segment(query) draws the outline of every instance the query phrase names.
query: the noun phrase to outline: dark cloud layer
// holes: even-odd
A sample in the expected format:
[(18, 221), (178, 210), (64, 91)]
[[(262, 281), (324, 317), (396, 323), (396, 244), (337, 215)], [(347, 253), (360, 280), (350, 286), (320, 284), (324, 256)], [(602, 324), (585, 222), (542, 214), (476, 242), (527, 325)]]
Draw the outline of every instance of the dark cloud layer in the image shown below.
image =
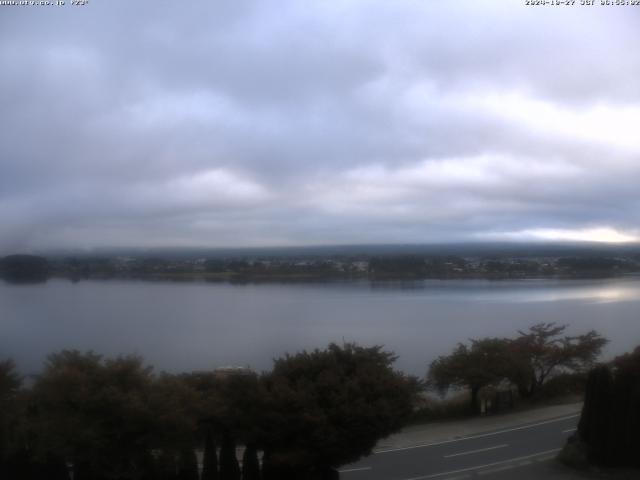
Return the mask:
[(422, 1), (260, 2), (91, 1), (87, 7), (0, 6), (0, 251), (120, 245), (183, 245), (218, 246), (401, 242), (494, 239), (638, 240), (640, 203), (637, 185), (640, 178), (640, 58), (636, 53), (640, 38), (640, 7), (526, 7), (522, 1), (426, 2)]

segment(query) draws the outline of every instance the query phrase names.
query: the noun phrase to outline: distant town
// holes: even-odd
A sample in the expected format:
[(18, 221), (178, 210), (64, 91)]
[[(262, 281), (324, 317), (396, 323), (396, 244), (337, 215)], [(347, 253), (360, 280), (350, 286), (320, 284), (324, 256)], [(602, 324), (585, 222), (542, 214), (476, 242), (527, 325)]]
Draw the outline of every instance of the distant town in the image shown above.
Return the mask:
[(147, 279), (227, 281), (234, 282), (338, 280), (343, 279), (394, 280), (444, 279), (591, 278), (631, 275), (640, 272), (640, 251), (634, 248), (620, 249), (555, 248), (513, 249), (497, 254), (487, 247), (476, 249), (467, 246), (438, 250), (434, 247), (415, 248), (401, 247), (368, 247), (327, 250), (299, 249), (255, 250), (219, 252), (195, 251), (113, 252), (98, 254), (36, 256), (32, 255), (9, 255), (0, 261), (0, 270), (7, 279), (62, 277), (74, 280), (118, 278), (142, 278)]

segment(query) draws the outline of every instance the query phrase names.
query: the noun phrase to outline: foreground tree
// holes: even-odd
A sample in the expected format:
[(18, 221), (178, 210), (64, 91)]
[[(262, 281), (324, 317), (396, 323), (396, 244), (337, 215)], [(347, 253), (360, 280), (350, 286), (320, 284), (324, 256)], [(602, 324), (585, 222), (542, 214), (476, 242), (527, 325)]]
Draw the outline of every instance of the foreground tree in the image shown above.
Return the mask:
[(355, 461), (364, 455), (369, 454), (379, 439), (385, 437), (401, 428), (412, 412), (418, 385), (417, 381), (393, 370), (394, 355), (379, 347), (365, 348), (350, 344), (340, 345), (332, 344), (325, 350), (317, 350), (277, 359), (272, 372), (263, 378), (267, 399), (264, 420), (269, 427), (262, 440), (265, 451), (265, 465), (264, 478), (327, 478), (332, 470), (343, 464)]
[(0, 362), (0, 401), (2, 406), (15, 395), (21, 385), (21, 380), (15, 369), (15, 364), (12, 360), (8, 359)]
[(567, 462), (579, 464), (586, 460), (592, 464), (614, 467), (640, 467), (640, 438), (637, 433), (640, 429), (640, 346), (632, 353), (623, 355), (614, 360), (613, 364), (595, 367), (589, 374), (584, 404), (576, 435), (570, 439), (561, 457)]
[(157, 460), (157, 480), (178, 480), (178, 473), (177, 475), (178, 467), (175, 455), (173, 451), (167, 449), (163, 449), (160, 454)]
[(222, 441), (220, 455), (220, 474), (219, 476), (220, 480), (240, 480), (241, 476), (240, 469), (236, 455), (236, 443), (232, 436), (227, 432), (224, 433)]
[(617, 439), (617, 456), (614, 461), (618, 464), (640, 467), (640, 438), (639, 434), (640, 430), (640, 345), (633, 352), (620, 356), (614, 360), (614, 408), (613, 423), (616, 427), (615, 432)]
[(182, 448), (179, 455), (178, 472), (178, 480), (199, 480), (197, 460), (196, 454), (194, 449), (187, 445)]
[(17, 426), (16, 424), (19, 420), (17, 396), (21, 385), (21, 380), (15, 369), (15, 365), (12, 360), (0, 361), (0, 478), (8, 478), (8, 473), (7, 471), (10, 460), (11, 450), (15, 447), (17, 442), (13, 441), (14, 432)]
[(260, 466), (256, 448), (255, 444), (250, 444), (246, 446), (243, 456), (242, 476), (242, 480), (260, 480)]
[(613, 377), (609, 367), (604, 365), (592, 369), (588, 376), (583, 407), (578, 426), (579, 435), (589, 446), (588, 456), (593, 463), (607, 464), (612, 452), (612, 445), (610, 441), (614, 406), (612, 400)]
[(49, 357), (44, 372), (38, 379), (33, 389), (33, 399), (36, 412), (33, 422), (39, 432), (38, 445), (40, 451), (70, 461), (74, 464), (74, 479), (132, 478), (133, 472), (142, 471), (147, 464), (148, 455), (153, 445), (157, 412), (153, 412), (148, 401), (152, 380), (151, 369), (144, 366), (139, 357), (123, 357), (111, 360), (104, 360), (98, 355), (73, 351), (64, 351)]
[(5, 443), (8, 432), (9, 425), (15, 404), (16, 399), (21, 383), (21, 379), (15, 369), (15, 365), (12, 360), (0, 361), (0, 458), (3, 451), (2, 447)]
[(608, 341), (592, 330), (583, 335), (573, 336), (562, 336), (568, 326), (558, 325), (552, 323), (540, 323), (533, 326), (526, 332), (520, 331), (520, 336), (511, 342), (509, 378), (517, 386), (520, 396), (526, 398), (533, 397), (550, 377), (558, 371), (587, 371), (593, 364)]
[(526, 332), (520, 331), (518, 337), (514, 339), (492, 338), (472, 339), (469, 345), (460, 343), (451, 354), (439, 357), (431, 363), (428, 375), (429, 384), (435, 387), (443, 393), (452, 386), (469, 389), (471, 411), (478, 411), (478, 394), (483, 387), (498, 383), (506, 379), (516, 386), (521, 397), (529, 398), (537, 394), (546, 381), (558, 373), (581, 372), (588, 370), (596, 360), (607, 341), (593, 330), (578, 336), (563, 336), (566, 326), (553, 323), (541, 323), (533, 326)]
[(153, 437), (153, 448), (159, 448), (170, 452), (177, 457), (183, 449), (193, 447), (196, 437), (197, 424), (201, 408), (201, 399), (197, 392), (184, 380), (183, 376), (164, 373), (154, 379), (148, 397), (148, 407), (153, 415), (153, 422), (150, 426)]
[(431, 363), (428, 376), (429, 384), (433, 385), (443, 394), (452, 386), (466, 388), (470, 390), (470, 410), (475, 413), (478, 409), (478, 394), (482, 388), (499, 382), (507, 376), (510, 361), (509, 352), (510, 340), (498, 338), (487, 338), (471, 341), (469, 346), (460, 343), (450, 355), (439, 357)]
[(205, 435), (203, 459), (203, 466), (201, 480), (218, 480), (218, 464), (215, 440), (212, 432), (210, 428), (208, 428)]

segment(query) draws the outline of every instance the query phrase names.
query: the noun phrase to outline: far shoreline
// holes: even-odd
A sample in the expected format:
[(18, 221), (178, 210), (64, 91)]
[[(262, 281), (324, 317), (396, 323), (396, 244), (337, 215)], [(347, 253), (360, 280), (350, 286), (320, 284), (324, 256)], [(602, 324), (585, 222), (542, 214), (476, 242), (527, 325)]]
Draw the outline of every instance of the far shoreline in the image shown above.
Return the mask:
[(395, 276), (343, 275), (321, 275), (303, 274), (281, 275), (251, 275), (228, 273), (220, 274), (212, 273), (165, 273), (143, 274), (99, 274), (84, 276), (77, 276), (65, 274), (55, 274), (33, 280), (25, 279), (15, 280), (4, 278), (5, 283), (16, 284), (38, 284), (45, 283), (49, 280), (67, 280), (73, 283), (77, 283), (85, 281), (99, 281), (122, 280), (126, 281), (192, 283), (239, 284), (321, 284), (325, 283), (338, 284), (366, 283), (376, 285), (383, 285), (387, 283), (404, 283), (408, 284), (429, 281), (485, 281), (498, 283), (508, 281), (530, 281), (534, 280), (547, 281), (556, 280), (560, 282), (582, 280), (586, 281), (624, 279), (640, 279), (640, 272), (618, 273), (587, 274), (577, 275), (573, 274), (557, 275), (518, 276), (498, 275), (466, 275), (430, 277)]

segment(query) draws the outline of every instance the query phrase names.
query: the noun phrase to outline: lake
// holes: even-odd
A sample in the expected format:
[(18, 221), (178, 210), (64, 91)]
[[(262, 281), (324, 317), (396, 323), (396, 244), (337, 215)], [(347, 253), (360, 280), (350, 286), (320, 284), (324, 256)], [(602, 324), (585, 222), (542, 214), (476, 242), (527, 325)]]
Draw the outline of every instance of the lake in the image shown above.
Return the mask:
[(640, 345), (640, 278), (620, 278), (602, 280), (528, 280), (506, 281), (460, 280), (373, 283), (361, 282), (298, 284), (255, 284), (239, 285), (199, 282), (161, 282), (117, 280), (72, 282), (58, 279), (35, 285), (19, 285), (0, 282), (0, 358), (12, 357), (22, 373), (38, 373), (47, 354), (65, 348), (91, 350), (107, 355), (138, 353), (158, 369), (175, 372), (207, 369), (227, 365), (248, 366), (258, 370), (270, 369), (273, 358), (289, 352), (326, 346), (330, 342), (354, 341), (362, 345), (381, 344), (398, 355), (396, 367), (412, 374), (424, 375), (431, 360), (450, 351), (459, 341), (482, 336), (514, 336), (518, 331), (538, 322), (551, 321), (569, 324), (569, 333), (582, 333), (594, 328), (611, 340), (605, 351), (606, 359)]

